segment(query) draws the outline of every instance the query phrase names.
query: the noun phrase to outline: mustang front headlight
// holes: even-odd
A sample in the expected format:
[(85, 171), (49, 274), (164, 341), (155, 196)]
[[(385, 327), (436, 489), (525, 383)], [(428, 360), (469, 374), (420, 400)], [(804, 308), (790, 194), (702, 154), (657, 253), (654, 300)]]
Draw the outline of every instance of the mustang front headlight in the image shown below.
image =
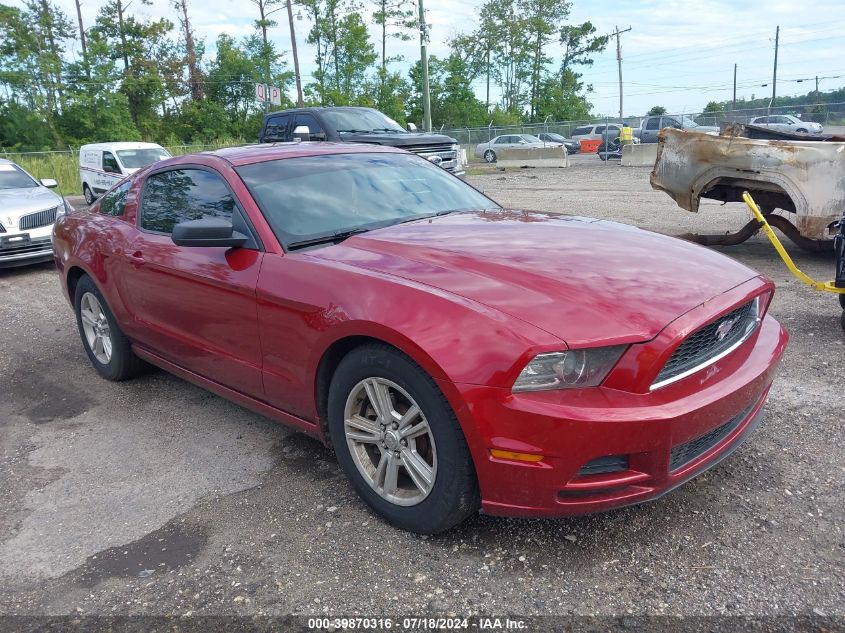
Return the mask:
[(599, 385), (619, 359), (627, 345), (612, 346), (569, 350), (565, 351), (539, 354), (530, 361), (522, 371), (514, 383), (512, 390), (516, 392), (590, 387)]

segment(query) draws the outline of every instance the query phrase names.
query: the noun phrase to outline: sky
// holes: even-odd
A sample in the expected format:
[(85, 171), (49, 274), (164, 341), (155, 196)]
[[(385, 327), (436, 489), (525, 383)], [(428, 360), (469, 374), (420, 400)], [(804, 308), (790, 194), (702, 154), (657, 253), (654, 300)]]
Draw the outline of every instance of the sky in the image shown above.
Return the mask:
[[(601, 34), (631, 28), (621, 35), (624, 116), (640, 115), (653, 106), (661, 105), (674, 113), (699, 112), (708, 101), (731, 100), (734, 64), (737, 64), (737, 97), (771, 96), (775, 30), (780, 25), (777, 96), (804, 94), (813, 89), (818, 75), (820, 92), (845, 86), (845, 5), (842, 0), (649, 0), (573, 0), (569, 23), (576, 24), (590, 20)], [(206, 42), (207, 57), (213, 56), (215, 39), (222, 32), (238, 37), (253, 33), (257, 8), (247, 0), (187, 0), (196, 34)], [(476, 16), (482, 0), (425, 0), (427, 19), (431, 26), (430, 55), (448, 55), (447, 39), (457, 34), (470, 32), (477, 27)], [(617, 115), (620, 107), (615, 41), (596, 57), (592, 67), (582, 67), (583, 81), (594, 90), (588, 97), (597, 114)], [(303, 12), (295, 25), (303, 83), (308, 83), (314, 70), (314, 49), (304, 42), (311, 25)], [(389, 41), (388, 55), (402, 55), (405, 61), (392, 64), (394, 69), (404, 72), (420, 55), (417, 34), (411, 42)], [(134, 0), (129, 11), (154, 18), (165, 17), (179, 24), (168, 0), (152, 0), (150, 7)], [(275, 15), (280, 24), (269, 33), (292, 67), (287, 16), (284, 9)], [(86, 27), (93, 25), (100, 0), (83, 0), (82, 11)], [(75, 23), (74, 0), (56, 0)], [(485, 79), (474, 82), (475, 93), (484, 100)], [(557, 46), (549, 49), (559, 65), (561, 49)], [(375, 25), (370, 28), (374, 45), (380, 40)], [(362, 0), (365, 12), (371, 10), (370, 0)], [(22, 0), (2, 0), (19, 6)], [(491, 98), (499, 96), (493, 87)]]

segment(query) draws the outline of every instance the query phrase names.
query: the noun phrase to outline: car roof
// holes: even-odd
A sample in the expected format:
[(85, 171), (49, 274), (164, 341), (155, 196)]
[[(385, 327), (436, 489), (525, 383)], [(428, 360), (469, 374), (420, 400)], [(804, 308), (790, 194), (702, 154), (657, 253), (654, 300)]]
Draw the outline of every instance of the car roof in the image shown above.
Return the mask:
[(309, 156), (356, 153), (402, 153), (401, 149), (386, 146), (358, 143), (320, 142), (291, 142), (269, 143), (218, 149), (206, 153), (221, 158), (236, 166), (281, 159)]
[(87, 144), (80, 147), (80, 151), (85, 150), (105, 150), (136, 149), (161, 148), (161, 146), (155, 143), (126, 141), (127, 142), (107, 142), (103, 143)]

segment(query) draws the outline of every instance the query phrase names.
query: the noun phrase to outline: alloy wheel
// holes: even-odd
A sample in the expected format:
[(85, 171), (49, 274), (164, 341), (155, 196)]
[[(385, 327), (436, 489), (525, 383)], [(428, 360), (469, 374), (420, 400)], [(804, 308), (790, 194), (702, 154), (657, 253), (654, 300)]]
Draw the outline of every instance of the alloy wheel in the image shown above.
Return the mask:
[(433, 489), (437, 472), (437, 454), (432, 430), (423, 412), (408, 392), (394, 382), (379, 377), (369, 377), (357, 383), (349, 393), (344, 410), (344, 429), (347, 445), (356, 467), (369, 486), (384, 499), (396, 505), (411, 506), (422, 502)]
[(97, 297), (93, 293), (87, 292), (82, 297), (80, 303), (80, 316), (82, 323), (82, 328), (88, 345), (96, 360), (106, 366), (111, 360), (113, 349), (110, 327), (102, 306)]

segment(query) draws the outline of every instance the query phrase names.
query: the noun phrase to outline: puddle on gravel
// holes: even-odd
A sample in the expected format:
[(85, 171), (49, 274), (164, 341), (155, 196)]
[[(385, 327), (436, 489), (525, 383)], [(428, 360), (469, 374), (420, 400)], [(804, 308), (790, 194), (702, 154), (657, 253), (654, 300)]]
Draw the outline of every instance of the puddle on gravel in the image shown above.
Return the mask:
[(108, 578), (117, 577), (127, 578), (134, 577), (141, 578), (158, 576), (171, 570), (191, 563), (207, 543), (208, 535), (202, 530), (194, 531), (181, 524), (168, 524), (131, 543), (107, 549), (89, 557), (83, 565), (74, 572), (79, 575), (79, 584), (86, 587), (91, 587)]

